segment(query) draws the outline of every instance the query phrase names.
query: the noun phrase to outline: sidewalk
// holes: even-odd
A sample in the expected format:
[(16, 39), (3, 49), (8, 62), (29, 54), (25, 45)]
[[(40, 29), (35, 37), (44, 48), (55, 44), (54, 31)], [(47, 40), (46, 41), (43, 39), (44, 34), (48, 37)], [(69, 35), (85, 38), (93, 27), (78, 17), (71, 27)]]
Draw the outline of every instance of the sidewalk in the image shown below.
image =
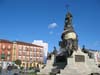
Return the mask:
[[(36, 74), (24, 72), (25, 73), (19, 73), (19, 70), (18, 69), (14, 69), (11, 71), (11, 75), (15, 75), (13, 74), (16, 73), (19, 75), (36, 75)], [(8, 75), (8, 74), (7, 70), (2, 70), (2, 73), (1, 71), (0, 75)]]

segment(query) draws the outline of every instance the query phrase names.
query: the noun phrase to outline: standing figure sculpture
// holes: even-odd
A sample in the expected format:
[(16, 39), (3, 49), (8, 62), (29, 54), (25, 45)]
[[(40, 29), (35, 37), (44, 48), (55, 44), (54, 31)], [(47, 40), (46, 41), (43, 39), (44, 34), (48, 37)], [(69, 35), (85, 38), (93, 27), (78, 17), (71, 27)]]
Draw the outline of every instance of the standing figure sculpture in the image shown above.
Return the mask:
[(65, 51), (63, 52), (66, 52), (67, 57), (71, 56), (74, 50), (75, 52), (78, 48), (78, 45), (77, 34), (76, 34), (72, 25), (72, 16), (70, 12), (68, 12), (65, 18), (65, 23), (64, 30), (61, 37), (62, 41), (61, 40), (59, 44), (61, 49), (65, 49), (61, 52)]

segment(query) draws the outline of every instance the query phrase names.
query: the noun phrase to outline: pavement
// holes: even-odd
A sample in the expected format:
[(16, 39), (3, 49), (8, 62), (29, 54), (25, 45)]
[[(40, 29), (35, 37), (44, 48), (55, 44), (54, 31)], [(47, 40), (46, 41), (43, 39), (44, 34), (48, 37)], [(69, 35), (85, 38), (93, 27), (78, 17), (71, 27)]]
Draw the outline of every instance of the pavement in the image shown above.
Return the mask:
[(12, 70), (10, 74), (9, 73), (7, 70), (3, 69), (0, 74), (1, 75), (14, 75), (14, 73), (18, 73), (19, 74), (17, 75), (22, 75), (20, 74), (19, 73), (18, 69)]
[(19, 75), (30, 75), (26, 73), (19, 73), (20, 70), (16, 69), (13, 69), (10, 74), (9, 74), (7, 70), (3, 69), (1, 73), (0, 74), (1, 75), (14, 75), (14, 73), (17, 73)]

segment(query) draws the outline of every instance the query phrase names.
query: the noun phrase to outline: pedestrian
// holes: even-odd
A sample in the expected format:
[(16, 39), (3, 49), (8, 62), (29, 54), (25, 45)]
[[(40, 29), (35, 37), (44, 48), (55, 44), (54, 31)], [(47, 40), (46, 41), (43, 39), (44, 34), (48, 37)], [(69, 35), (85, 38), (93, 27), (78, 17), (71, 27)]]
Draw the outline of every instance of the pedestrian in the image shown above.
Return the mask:
[(10, 63), (7, 68), (8, 74), (8, 75), (12, 75), (11, 74), (12, 67)]

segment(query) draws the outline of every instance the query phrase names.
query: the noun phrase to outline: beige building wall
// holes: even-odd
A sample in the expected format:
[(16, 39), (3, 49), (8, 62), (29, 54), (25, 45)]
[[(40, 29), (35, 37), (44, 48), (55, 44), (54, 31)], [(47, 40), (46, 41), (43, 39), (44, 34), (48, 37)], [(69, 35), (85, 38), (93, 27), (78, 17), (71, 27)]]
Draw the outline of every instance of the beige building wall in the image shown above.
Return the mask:
[[(43, 47), (41, 46), (28, 43), (22, 42), (15, 42), (13, 45), (13, 56), (12, 60), (14, 61), (18, 59), (22, 61), (22, 62), (21, 66), (26, 67), (36, 67), (41, 64), (43, 63)], [(38, 65), (37, 66), (37, 64), (38, 64)]]

